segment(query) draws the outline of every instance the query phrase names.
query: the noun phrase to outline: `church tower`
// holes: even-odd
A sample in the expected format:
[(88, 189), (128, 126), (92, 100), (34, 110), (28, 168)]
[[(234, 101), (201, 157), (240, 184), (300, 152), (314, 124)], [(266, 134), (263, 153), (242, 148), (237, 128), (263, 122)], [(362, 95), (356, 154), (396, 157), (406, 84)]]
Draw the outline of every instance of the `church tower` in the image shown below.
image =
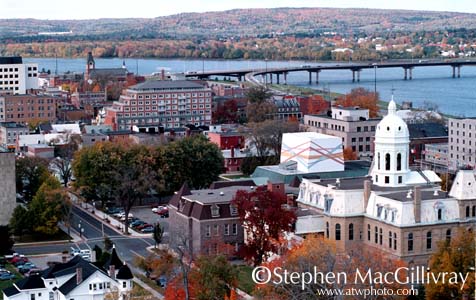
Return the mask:
[(95, 62), (93, 57), (92, 52), (88, 52), (86, 67), (85, 81), (89, 79), (90, 71), (94, 70), (95, 68)]
[(393, 187), (404, 186), (410, 173), (409, 164), (409, 131), (407, 125), (396, 113), (396, 104), (392, 98), (388, 106), (388, 113), (377, 126), (375, 137), (375, 152), (374, 159), (371, 170), (371, 176), (375, 185)]

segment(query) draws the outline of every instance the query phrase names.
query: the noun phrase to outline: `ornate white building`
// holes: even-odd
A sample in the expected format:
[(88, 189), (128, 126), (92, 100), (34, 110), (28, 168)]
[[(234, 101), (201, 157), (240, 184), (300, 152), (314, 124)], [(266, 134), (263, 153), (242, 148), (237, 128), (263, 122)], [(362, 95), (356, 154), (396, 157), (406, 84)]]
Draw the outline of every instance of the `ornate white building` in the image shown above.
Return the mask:
[(458, 227), (470, 228), (476, 225), (476, 180), (472, 171), (460, 171), (449, 193), (440, 190), (440, 178), (433, 171), (410, 170), (408, 165), (409, 145), (409, 133), (406, 123), (397, 115), (395, 102), (391, 100), (388, 109), (388, 113), (377, 126), (375, 140), (375, 154), (369, 176), (364, 177), (337, 179), (303, 179), (299, 189), (298, 202), (301, 206), (318, 212), (321, 217), (316, 223), (316, 231), (337, 242), (338, 246), (345, 250), (349, 247), (370, 247), (377, 248), (408, 262), (426, 264), (430, 254), (435, 250), (437, 241), (450, 238)]

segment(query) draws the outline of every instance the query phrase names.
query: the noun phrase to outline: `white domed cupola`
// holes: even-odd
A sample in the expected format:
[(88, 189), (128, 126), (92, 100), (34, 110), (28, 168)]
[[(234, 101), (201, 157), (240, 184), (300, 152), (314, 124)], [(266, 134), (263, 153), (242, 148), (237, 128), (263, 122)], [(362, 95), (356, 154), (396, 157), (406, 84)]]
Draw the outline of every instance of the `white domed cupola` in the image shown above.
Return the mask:
[(405, 185), (406, 178), (409, 172), (408, 158), (409, 156), (409, 131), (407, 125), (396, 113), (396, 104), (392, 98), (388, 106), (388, 113), (377, 126), (375, 138), (375, 151), (374, 160), (371, 172), (373, 183), (380, 186), (386, 186), (393, 187)]

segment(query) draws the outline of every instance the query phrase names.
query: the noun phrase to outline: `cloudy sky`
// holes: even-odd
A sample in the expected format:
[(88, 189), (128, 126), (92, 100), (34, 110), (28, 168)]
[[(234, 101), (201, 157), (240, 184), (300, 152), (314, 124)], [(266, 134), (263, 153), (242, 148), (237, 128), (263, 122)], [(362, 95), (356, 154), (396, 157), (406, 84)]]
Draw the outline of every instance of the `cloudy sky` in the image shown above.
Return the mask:
[(184, 12), (218, 11), (239, 8), (299, 7), (351, 7), (404, 9), (450, 11), (476, 13), (476, 7), (473, 0), (402, 0), (396, 1), (374, 0), (254, 0), (166, 0), (83, 0), (78, 1), (64, 0), (0, 0), (0, 18), (26, 18), (49, 19), (77, 19), (110, 18), (142, 17), (147, 18), (174, 14)]

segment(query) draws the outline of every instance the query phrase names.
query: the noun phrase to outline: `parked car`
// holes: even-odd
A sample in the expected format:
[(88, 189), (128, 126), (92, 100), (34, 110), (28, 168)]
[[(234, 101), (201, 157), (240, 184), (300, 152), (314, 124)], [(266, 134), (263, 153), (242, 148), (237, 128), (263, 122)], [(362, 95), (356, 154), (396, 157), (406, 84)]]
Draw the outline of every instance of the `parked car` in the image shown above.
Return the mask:
[(28, 258), (23, 255), (18, 255), (14, 256), (14, 257), (10, 259), (10, 263), (14, 264), (20, 261), (24, 261), (27, 262), (28, 260)]
[(153, 227), (153, 225), (151, 224), (146, 223), (144, 224), (143, 224), (139, 226), (135, 227), (135, 229), (140, 230), (141, 230), (147, 227)]
[(0, 274), (0, 280), (4, 281), (5, 280), (9, 280), (14, 279), (16, 278), (15, 274), (9, 273), (4, 273)]
[[(119, 217), (120, 221), (125, 221), (125, 215), (124, 213)], [(128, 216), (129, 219), (133, 218), (133, 214), (131, 213), (129, 213)]]
[(30, 269), (35, 268), (36, 268), (36, 266), (35, 264), (30, 262), (27, 262), (19, 266), (18, 267), (18, 271), (23, 274), (24, 273), (28, 272)]
[(156, 279), (156, 283), (163, 288), (165, 288), (167, 284), (167, 280), (165, 276), (164, 275), (160, 275), (158, 279)]
[(154, 227), (153, 226), (150, 226), (146, 227), (140, 230), (141, 233), (152, 233), (154, 231)]
[(130, 226), (130, 227), (134, 228), (141, 225), (145, 224), (147, 223), (141, 220), (137, 220), (135, 221), (134, 221), (129, 224)]
[(37, 268), (33, 268), (31, 269), (23, 275), (30, 277), (29, 276), (33, 275), (38, 274), (42, 271), (41, 270)]
[(105, 212), (108, 214), (116, 214), (120, 213), (124, 211), (122, 208), (118, 207), (109, 207), (107, 208), (106, 208)]
[(28, 259), (23, 258), (23, 259), (18, 260), (14, 263), (13, 264), (14, 266), (18, 268), (20, 266), (26, 264), (24, 263), (28, 263)]

